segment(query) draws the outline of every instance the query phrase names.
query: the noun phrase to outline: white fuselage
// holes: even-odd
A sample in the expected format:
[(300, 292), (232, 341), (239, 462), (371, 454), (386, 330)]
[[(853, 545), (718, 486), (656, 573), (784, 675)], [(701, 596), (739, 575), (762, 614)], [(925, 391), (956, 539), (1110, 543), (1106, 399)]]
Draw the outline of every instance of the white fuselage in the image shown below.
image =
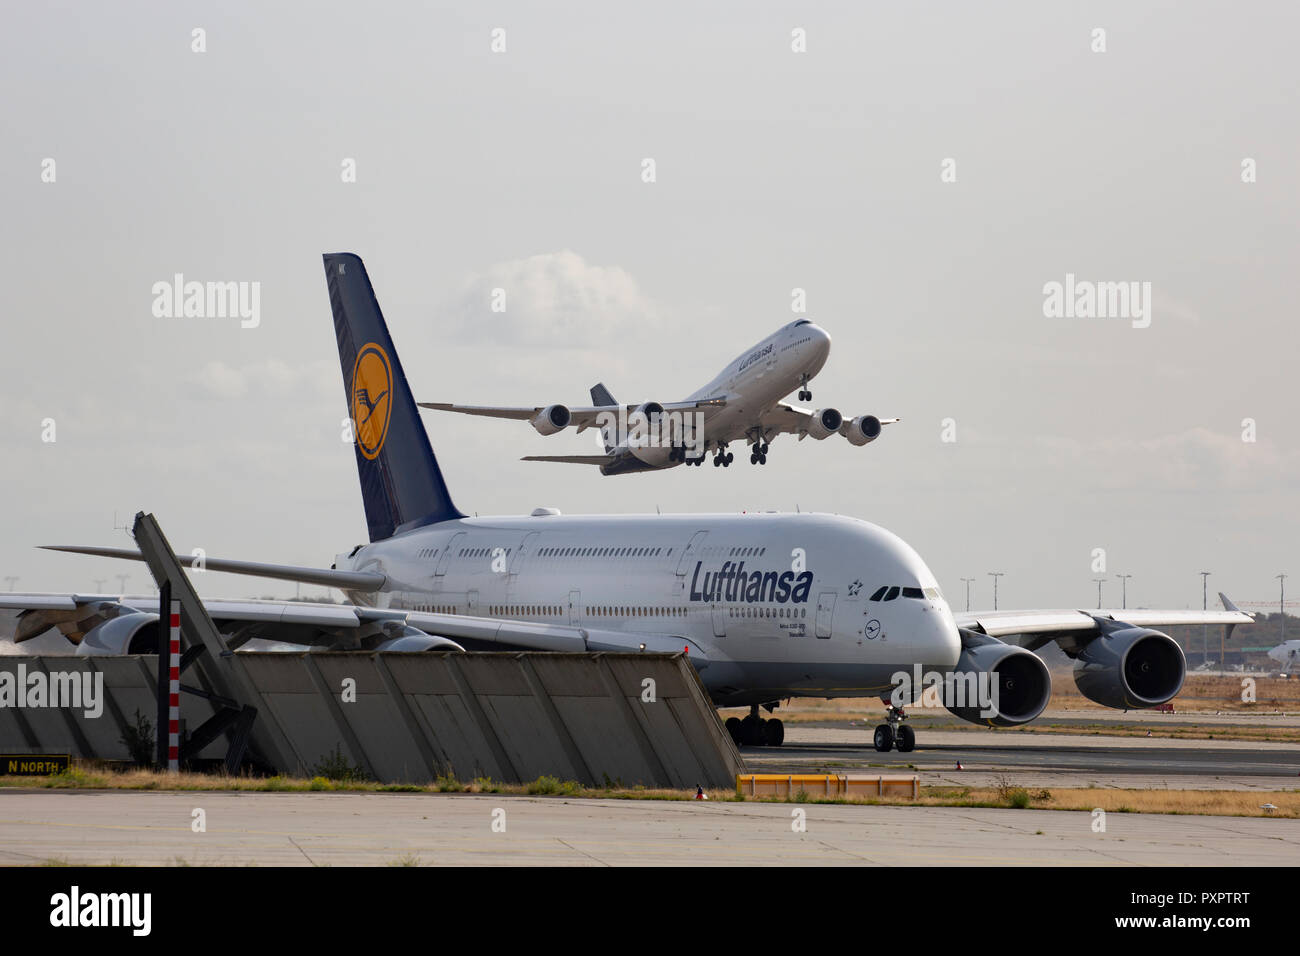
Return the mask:
[(1283, 670), (1288, 673), (1300, 664), (1300, 639), (1292, 639), (1280, 644), (1268, 651), (1268, 656), (1272, 659), (1283, 665)]
[[(892, 674), (919, 664), (926, 669), (946, 670), (956, 664), (960, 649), (958, 630), (932, 573), (908, 544), (886, 530), (856, 519), (826, 514), (738, 514), (732, 515), (474, 517), (443, 522), (360, 548), (336, 559), (338, 569), (378, 571), (390, 582), (381, 593), (349, 593), (357, 603), (485, 618), (503, 618), (677, 638), (696, 655), (701, 678), (718, 704), (762, 703), (792, 696), (875, 696), (889, 692)], [(899, 589), (892, 600), (870, 600), (883, 585)]]
[[(711, 381), (686, 397), (688, 401), (723, 398), (727, 404), (702, 411), (704, 426), (703, 440), (706, 448), (717, 448), (733, 441), (752, 440), (757, 437), (760, 418), (782, 399), (818, 374), (829, 356), (831, 338), (822, 328), (810, 322), (789, 324), (739, 355)], [(656, 468), (672, 467), (681, 462), (670, 460), (670, 446), (660, 443), (628, 449), (639, 461)]]

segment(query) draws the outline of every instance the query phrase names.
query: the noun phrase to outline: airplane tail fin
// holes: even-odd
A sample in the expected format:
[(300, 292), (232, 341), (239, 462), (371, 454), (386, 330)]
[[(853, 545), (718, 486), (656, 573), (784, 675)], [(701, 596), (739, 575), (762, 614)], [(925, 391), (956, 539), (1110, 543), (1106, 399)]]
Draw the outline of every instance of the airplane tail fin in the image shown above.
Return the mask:
[(416, 406), (362, 260), (354, 254), (338, 253), (323, 256), (366, 516), (371, 542), (417, 527), (464, 516), (453, 504)]
[[(600, 408), (610, 406), (617, 407), (617, 403), (608, 389), (603, 382), (592, 386), (590, 393), (593, 406)], [(601, 429), (606, 451), (610, 452), (619, 445), (619, 436), (617, 432), (617, 428), (606, 425)]]

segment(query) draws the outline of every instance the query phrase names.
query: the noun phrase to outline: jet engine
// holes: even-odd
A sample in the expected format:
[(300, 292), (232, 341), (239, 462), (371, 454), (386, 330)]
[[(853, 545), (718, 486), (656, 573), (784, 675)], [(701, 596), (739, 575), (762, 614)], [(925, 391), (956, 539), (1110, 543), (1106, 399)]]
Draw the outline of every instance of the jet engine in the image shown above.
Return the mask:
[(108, 620), (89, 630), (77, 648), (76, 656), (98, 656), (157, 653), (159, 646), (159, 614), (133, 611)]
[(1074, 678), (1079, 691), (1090, 700), (1108, 707), (1122, 709), (1138, 709), (1159, 706), (1174, 698), (1181, 689), (1186, 673), (1185, 657), (1178, 643), (1162, 632), (1115, 622), (1119, 627), (1111, 627), (1100, 621), (1104, 633), (1082, 647), (1075, 660)]
[(953, 714), (972, 723), (1002, 726), (1015, 726), (1032, 721), (1046, 708), (1051, 696), (1051, 680), (1047, 667), (1037, 655), (1021, 647), (1004, 643), (993, 638), (963, 630), (963, 649), (955, 669), (947, 676), (943, 703)]
[(553, 404), (542, 409), (531, 421), (532, 426), (541, 434), (545, 436), (553, 435), (567, 427), (571, 420), (571, 413), (567, 406), (560, 404)]
[(854, 418), (849, 422), (846, 432), (846, 437), (850, 443), (856, 446), (863, 446), (873, 441), (880, 436), (883, 425), (876, 416), (865, 415)]
[(417, 628), (407, 625), (398, 636), (389, 638), (374, 646), (372, 650), (384, 652), (465, 651), (461, 645), (445, 637), (429, 634)]
[(843, 421), (841, 413), (832, 407), (815, 411), (809, 423), (808, 434), (815, 439), (823, 440), (838, 431)]

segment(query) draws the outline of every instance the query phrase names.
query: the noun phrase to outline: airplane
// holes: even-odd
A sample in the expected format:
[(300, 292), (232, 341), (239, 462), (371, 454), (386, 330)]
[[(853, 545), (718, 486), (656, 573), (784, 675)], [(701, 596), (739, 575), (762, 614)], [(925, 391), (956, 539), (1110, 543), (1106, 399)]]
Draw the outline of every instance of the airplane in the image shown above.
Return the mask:
[(598, 465), (603, 476), (666, 469), (682, 464), (699, 466), (712, 448), (714, 466), (729, 467), (735, 458), (729, 444), (744, 440), (750, 447), (750, 464), (765, 465), (773, 438), (786, 433), (823, 440), (837, 433), (858, 447), (878, 439), (884, 425), (899, 422), (897, 418), (881, 419), (869, 414), (847, 419), (835, 408), (802, 409), (780, 400), (799, 386), (798, 401), (811, 402), (810, 381), (824, 366), (830, 351), (831, 337), (809, 319), (800, 319), (787, 324), (741, 354), (708, 383), (680, 402), (619, 404), (602, 382), (590, 388), (592, 406), (571, 407), (560, 404), (531, 407), (502, 407), (419, 402), (419, 407), (470, 415), (529, 421), (540, 434), (550, 436), (574, 424), (579, 434), (590, 427), (600, 427), (604, 448), (603, 455), (525, 455), (522, 460)]
[(1281, 673), (1289, 675), (1291, 670), (1300, 660), (1300, 639), (1291, 639), (1283, 642), (1267, 652), (1268, 657), (1283, 665)]
[[(324, 261), (370, 541), (338, 555), (328, 570), (216, 558), (203, 559), (207, 569), (339, 588), (351, 604), (207, 600), (204, 607), (234, 649), (258, 639), (334, 649), (453, 652), (467, 651), (684, 652), (717, 707), (749, 706), (749, 716), (727, 720), (727, 728), (739, 745), (782, 745), (785, 727), (779, 718), (763, 719), (789, 697), (883, 699), (887, 720), (876, 728), (873, 745), (882, 752), (916, 746), (905, 708), (925, 691), (919, 680), (899, 703), (891, 700), (901, 671), (938, 672), (956, 679), (981, 678), (997, 689), (995, 707), (948, 703), (953, 714), (980, 725), (1014, 726), (1036, 719), (1050, 700), (1051, 676), (1034, 649), (1055, 640), (1075, 662), (1075, 681), (1086, 697), (1115, 708), (1157, 707), (1176, 696), (1187, 666), (1179, 644), (1153, 627), (1172, 624), (1222, 624), (1229, 628), (1253, 620), (1221, 594), (1224, 611), (1038, 610), (957, 613), (951, 609), (930, 569), (912, 547), (886, 529), (853, 517), (813, 513), (566, 515), (542, 506), (526, 516), (468, 517), (453, 504), (362, 260), (353, 254), (326, 254)], [(56, 628), (84, 655), (147, 653), (158, 648), (158, 599), (87, 593), (5, 594), (0, 607), (20, 610), (14, 638), (19, 643)], [(136, 549), (47, 545), (61, 551), (141, 561)]]

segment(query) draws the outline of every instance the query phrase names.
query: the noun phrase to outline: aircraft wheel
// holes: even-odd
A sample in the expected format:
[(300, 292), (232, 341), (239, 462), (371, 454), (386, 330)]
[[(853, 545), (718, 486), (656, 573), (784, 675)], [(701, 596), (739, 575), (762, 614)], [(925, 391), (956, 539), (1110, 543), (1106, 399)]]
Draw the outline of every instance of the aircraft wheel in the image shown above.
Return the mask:
[(894, 730), (887, 724), (882, 724), (877, 726), (874, 733), (874, 747), (879, 752), (888, 752), (893, 748), (895, 740)]
[(758, 464), (758, 457), (756, 453), (751, 453), (750, 460), (752, 464)]
[(900, 752), (910, 752), (914, 750), (916, 737), (913, 728), (906, 724), (902, 724), (898, 729), (896, 737), (897, 750)]
[(764, 742), (763, 721), (759, 718), (750, 715), (741, 720), (740, 737), (743, 745), (752, 746), (762, 746)]
[(765, 456), (769, 450), (769, 444), (765, 442), (761, 445), (760, 451), (760, 455)]
[(767, 463), (767, 455), (761, 453), (758, 457), (759, 464), (764, 465)]
[(779, 719), (774, 718), (764, 721), (763, 731), (766, 745), (773, 747), (778, 747), (782, 745), (784, 738), (784, 729), (783, 722)]
[(742, 721), (736, 717), (730, 717), (725, 721), (724, 726), (735, 744), (738, 746), (741, 744), (741, 735)]
[(722, 460), (720, 456), (714, 456), (713, 463), (714, 467), (718, 467), (722, 465)]

